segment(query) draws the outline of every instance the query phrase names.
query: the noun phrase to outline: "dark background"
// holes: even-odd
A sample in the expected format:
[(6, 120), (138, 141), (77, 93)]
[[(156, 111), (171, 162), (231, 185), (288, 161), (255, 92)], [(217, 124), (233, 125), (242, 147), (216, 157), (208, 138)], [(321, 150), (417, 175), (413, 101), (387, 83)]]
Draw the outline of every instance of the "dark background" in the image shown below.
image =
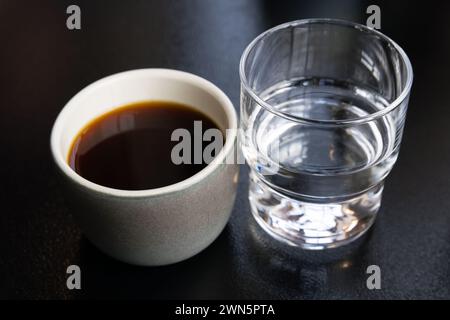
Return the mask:
[[(450, 298), (450, 107), (448, 102), (450, 65), (450, 6), (443, 1), (394, 1), (384, 2), (346, 1), (259, 1), (255, 0), (209, 1), (23, 1), (12, 0), (0, 2), (0, 220), (0, 298), (54, 299), (93, 298), (192, 298), (371, 299)], [(135, 267), (118, 262), (102, 254), (84, 238), (66, 207), (53, 166), (49, 148), (50, 129), (57, 114), (70, 98), (88, 84), (107, 75), (134, 68), (161, 67), (184, 70), (207, 78), (225, 91), (239, 109), (238, 61), (244, 48), (254, 37), (269, 27), (295, 19), (318, 17), (342, 18), (365, 24), (367, 18), (366, 9), (371, 3), (381, 6), (381, 31), (391, 37), (405, 49), (413, 64), (415, 76), (400, 157), (386, 184), (382, 206), (377, 222), (367, 236), (350, 246), (326, 252), (307, 252), (277, 243), (262, 232), (251, 217), (247, 197), (247, 169), (243, 167), (235, 209), (230, 222), (222, 234), (209, 248), (189, 260), (170, 266), (153, 268)], [(77, 263), (82, 269), (82, 291), (69, 291), (66, 287), (66, 267)], [(81, 7), (82, 30), (70, 32), (66, 27), (66, 7), (74, 3)], [(382, 273), (382, 290), (366, 289), (366, 268), (373, 264), (379, 265)]]

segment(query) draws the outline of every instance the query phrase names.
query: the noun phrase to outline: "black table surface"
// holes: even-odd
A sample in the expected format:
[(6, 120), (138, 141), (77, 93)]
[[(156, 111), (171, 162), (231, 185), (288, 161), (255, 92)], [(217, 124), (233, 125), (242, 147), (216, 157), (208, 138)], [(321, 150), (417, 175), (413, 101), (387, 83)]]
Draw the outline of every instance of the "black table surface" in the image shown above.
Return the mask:
[[(230, 222), (216, 241), (197, 256), (177, 264), (163, 267), (136, 267), (113, 260), (99, 251), (85, 239), (67, 208), (53, 165), (49, 149), (50, 130), (58, 113), (71, 96), (90, 83), (105, 76), (129, 69), (159, 67), (184, 70), (208, 79), (224, 90), (239, 109), (239, 84), (238, 65), (241, 53), (249, 42), (265, 29), (290, 20), (317, 17), (339, 18), (365, 23), (368, 16), (366, 9), (370, 1), (268, 1), (246, 0), (216, 1), (197, 0), (181, 1), (5, 1), (0, 3), (0, 129), (0, 298), (55, 299), (106, 298), (193, 299), (201, 298), (312, 299), (371, 299), (450, 298), (450, 107), (448, 102), (450, 65), (450, 6), (442, 1), (377, 2), (381, 9), (381, 31), (396, 40), (410, 56), (414, 69), (415, 77), (399, 160), (387, 180), (381, 209), (376, 223), (366, 236), (349, 246), (329, 251), (308, 252), (278, 243), (261, 231), (252, 218), (247, 198), (247, 168), (242, 166), (237, 198)], [(82, 290), (68, 290), (66, 268), (72, 264), (79, 265), (82, 271)], [(81, 30), (68, 30), (66, 8), (73, 2), (81, 7)], [(368, 290), (366, 267), (377, 264), (381, 269), (381, 290)]]

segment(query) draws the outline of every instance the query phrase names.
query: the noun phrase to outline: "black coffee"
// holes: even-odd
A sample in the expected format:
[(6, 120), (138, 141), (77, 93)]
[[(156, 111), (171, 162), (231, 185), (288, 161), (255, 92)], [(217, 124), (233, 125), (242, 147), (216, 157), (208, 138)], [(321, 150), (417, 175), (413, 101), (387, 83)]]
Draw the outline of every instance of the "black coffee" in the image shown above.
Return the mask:
[[(187, 179), (201, 170), (207, 165), (203, 160), (201, 164), (174, 164), (171, 157), (173, 147), (180, 142), (171, 140), (172, 132), (177, 129), (182, 128), (188, 130), (192, 139), (191, 155), (194, 155), (194, 121), (201, 121), (202, 133), (211, 128), (219, 129), (217, 125), (206, 115), (188, 106), (170, 102), (152, 101), (131, 104), (121, 107), (103, 115), (89, 123), (75, 138), (69, 153), (68, 162), (71, 168), (83, 177), (95, 183), (108, 187), (125, 190), (141, 190), (162, 187)], [(203, 149), (210, 142), (200, 142)]]

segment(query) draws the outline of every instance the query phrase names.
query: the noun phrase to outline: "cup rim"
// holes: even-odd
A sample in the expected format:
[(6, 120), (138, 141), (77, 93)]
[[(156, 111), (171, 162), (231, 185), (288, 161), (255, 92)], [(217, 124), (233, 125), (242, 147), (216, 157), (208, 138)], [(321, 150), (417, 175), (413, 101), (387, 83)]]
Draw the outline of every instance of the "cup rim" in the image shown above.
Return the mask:
[[(403, 102), (408, 96), (412, 86), (413, 80), (413, 71), (411, 63), (405, 52), (397, 43), (387, 36), (380, 32), (374, 29), (361, 24), (341, 19), (321, 18), (313, 18), (311, 19), (304, 19), (292, 21), (278, 25), (265, 31), (252, 40), (245, 49), (241, 57), (239, 67), (239, 71), (242, 87), (249, 93), (250, 97), (266, 110), (276, 115), (291, 121), (304, 124), (310, 124), (324, 126), (335, 126), (361, 124), (375, 120), (391, 112)], [(405, 86), (395, 100), (389, 104), (386, 108), (378, 111), (358, 118), (337, 120), (328, 120), (312, 119), (293, 115), (277, 110), (270, 104), (260, 98), (251, 87), (248, 81), (245, 70), (245, 66), (249, 53), (260, 40), (270, 34), (289, 27), (295, 27), (308, 24), (322, 24), (339, 25), (349, 27), (376, 35), (391, 44), (400, 55), (406, 67), (406, 75), (407, 77)]]
[[(199, 76), (186, 72), (178, 70), (161, 68), (145, 68), (125, 71), (113, 74), (95, 81), (84, 88), (80, 91), (68, 101), (58, 115), (54, 123), (51, 133), (50, 142), (50, 146), (54, 161), (62, 172), (70, 179), (79, 185), (98, 193), (106, 195), (130, 198), (137, 198), (168, 194), (185, 189), (201, 181), (211, 174), (218, 168), (220, 164), (225, 163), (226, 156), (233, 150), (237, 135), (237, 114), (231, 101), (224, 92), (211, 82)], [(186, 179), (173, 184), (157, 188), (140, 190), (126, 190), (113, 188), (101, 185), (88, 180), (80, 175), (71, 168), (66, 160), (66, 156), (60, 152), (60, 145), (61, 135), (64, 129), (63, 124), (67, 119), (67, 115), (87, 94), (101, 86), (107, 85), (112, 82), (122, 80), (129, 77), (139, 76), (143, 74), (155, 77), (169, 77), (172, 79), (180, 80), (197, 85), (199, 88), (212, 94), (222, 107), (226, 115), (228, 124), (229, 132), (224, 145), (215, 158), (204, 168), (192, 176)]]

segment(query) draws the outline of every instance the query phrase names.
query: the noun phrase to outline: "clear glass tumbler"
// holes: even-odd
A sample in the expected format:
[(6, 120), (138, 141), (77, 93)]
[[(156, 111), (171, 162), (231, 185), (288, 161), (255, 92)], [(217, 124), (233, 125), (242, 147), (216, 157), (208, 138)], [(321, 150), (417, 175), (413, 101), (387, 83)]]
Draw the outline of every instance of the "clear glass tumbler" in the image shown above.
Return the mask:
[(384, 182), (398, 156), (413, 76), (410, 62), (404, 51), (388, 37), (365, 26), (340, 20), (322, 19), (311, 19), (290, 22), (266, 31), (251, 42), (244, 52), (240, 64), (241, 90), (241, 147), (247, 162), (251, 168), (249, 198), (253, 215), (262, 228), (274, 237), (290, 244), (308, 249), (321, 249), (340, 246), (361, 236), (373, 223), (380, 206)]

